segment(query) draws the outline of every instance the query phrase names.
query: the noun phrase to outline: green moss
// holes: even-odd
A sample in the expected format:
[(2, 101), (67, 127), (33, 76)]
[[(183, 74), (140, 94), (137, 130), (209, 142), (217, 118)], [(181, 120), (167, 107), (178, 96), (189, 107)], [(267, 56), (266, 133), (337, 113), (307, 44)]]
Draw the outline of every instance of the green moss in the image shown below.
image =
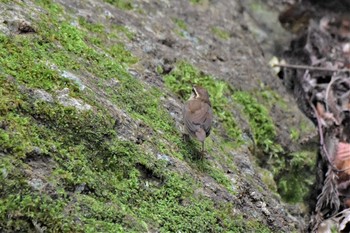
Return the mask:
[(266, 168), (272, 172), (263, 172), (263, 181), (274, 191), (276, 191), (276, 182), (277, 184), (277, 191), (282, 197), (284, 199), (290, 202), (300, 202), (307, 194), (313, 179), (312, 173), (309, 175), (310, 179), (305, 179), (305, 175), (309, 173), (313, 166), (314, 156), (308, 153), (301, 153), (285, 154), (281, 146), (276, 141), (276, 132), (274, 123), (270, 117), (266, 107), (259, 103), (256, 98), (247, 92), (236, 92), (233, 96), (234, 100), (241, 104), (243, 107), (243, 112), (247, 115), (251, 129), (252, 129), (256, 143), (265, 156), (257, 156), (258, 161), (262, 167)]
[(288, 105), (285, 101), (276, 91), (272, 90), (267, 87), (262, 83), (261, 84), (262, 90), (259, 94), (265, 102), (269, 108), (270, 108), (276, 105), (282, 109), (283, 110), (288, 111)]
[(187, 25), (184, 20), (180, 19), (178, 19), (174, 18), (173, 21), (179, 28), (183, 30), (187, 30)]
[(255, 220), (251, 220), (247, 222), (248, 227), (247, 227), (250, 231), (260, 233), (271, 233), (272, 231), (262, 223), (259, 222)]
[(294, 128), (291, 128), (290, 131), (290, 137), (292, 141), (297, 142), (299, 140), (300, 136), (300, 131), (299, 133), (298, 129)]
[[(1, 207), (0, 212), (0, 221), (6, 224), (2, 224), (4, 231), (22, 231), (25, 229), (30, 229), (32, 224), (30, 220), (35, 221), (40, 218), (40, 223), (45, 223), (45, 227), (49, 228), (50, 231), (63, 232), (75, 231), (79, 232), (80, 231), (79, 227), (73, 225), (73, 219), (63, 215), (64, 208), (67, 203), (61, 200), (56, 200), (44, 194), (38, 194), (40, 193), (33, 194), (27, 193), (26, 195), (22, 195), (14, 194), (0, 200)], [(4, 216), (11, 216), (9, 219)]]
[(51, 16), (54, 16), (56, 18), (62, 14), (64, 13), (64, 9), (61, 5), (54, 3), (50, 0), (35, 0), (35, 3), (39, 5), (44, 7), (44, 8), (50, 12)]
[[(57, 166), (51, 174), (65, 190), (73, 190), (82, 185), (85, 194), (76, 197), (79, 204), (71, 205), (68, 217), (64, 207), (69, 205), (71, 195), (66, 194), (55, 199), (49, 195), (44, 196), (32, 191), (25, 180), (29, 178), (22, 174), (15, 175), (18, 168), (29, 166), (20, 161), (21, 166), (14, 166), (15, 160), (3, 160), (1, 164), (6, 165), (6, 181), (2, 186), (2, 191), (14, 189), (21, 194), (13, 196), (7, 192), (3, 199), (1, 216), (13, 216), (15, 212), (19, 219), (13, 218), (6, 225), (6, 229), (10, 230), (31, 228), (30, 220), (35, 220), (48, 229), (62, 232), (79, 231), (100, 231), (109, 232), (115, 229), (129, 229), (134, 232), (145, 231), (149, 223), (157, 223), (157, 228), (167, 231), (175, 228), (184, 231), (193, 227), (191, 223), (191, 216), (199, 216), (196, 229), (205, 230), (213, 227), (208, 223), (214, 223), (215, 219), (212, 213), (214, 209), (213, 203), (209, 200), (193, 199), (190, 206), (183, 207), (178, 200), (191, 197), (194, 189), (191, 179), (172, 173), (164, 173), (164, 164), (143, 154), (133, 143), (119, 141), (114, 138), (115, 134), (112, 128), (112, 119), (108, 116), (91, 112), (78, 112), (74, 109), (38, 101), (31, 104), (27, 102), (22, 106), (15, 107), (10, 110), (11, 115), (7, 114), (0, 119), (6, 118), (7, 124), (13, 123), (5, 133), (10, 134), (15, 132), (21, 141), (11, 141), (12, 145), (7, 146), (5, 152), (9, 155), (15, 155), (20, 159), (28, 157), (28, 145), (40, 147), (43, 154), (52, 158)], [(143, 172), (150, 172), (149, 176), (158, 181), (154, 184), (140, 179)], [(11, 186), (12, 182), (18, 184), (18, 175), (25, 185), (18, 187)], [(206, 212), (201, 209), (204, 203), (209, 206)], [(80, 224), (73, 224), (75, 217), (81, 220)], [(18, 95), (21, 100), (28, 98), (24, 95)], [(183, 221), (184, 216), (188, 216), (188, 222)], [(159, 181), (165, 184), (158, 187)], [(32, 135), (25, 135), (30, 131)], [(37, 155), (39, 160), (42, 155)], [(8, 108), (1, 111), (9, 111)]]
[[(132, 35), (125, 27), (116, 26), (112, 27), (114, 35), (111, 42), (103, 25), (90, 23), (83, 18), (79, 18), (79, 23), (85, 30), (81, 30), (77, 27), (65, 22), (59, 24), (52, 19), (49, 24), (49, 19), (43, 16), (41, 28), (45, 37), (54, 38), (53, 43), (60, 43), (69, 53), (69, 57), (79, 56), (80, 65), (90, 73), (102, 79), (113, 79), (118, 85), (116, 86), (106, 85), (98, 81), (98, 85), (105, 90), (113, 102), (117, 104), (120, 108), (124, 109), (135, 118), (143, 121), (153, 129), (165, 132), (173, 138), (174, 143), (179, 142), (179, 139), (174, 140), (175, 135), (181, 138), (174, 129), (173, 122), (170, 118), (169, 114), (160, 107), (160, 102), (161, 92), (154, 88), (150, 89), (146, 88), (126, 71), (128, 66), (134, 64), (138, 61), (125, 47), (122, 43), (118, 42), (118, 33), (122, 33), (131, 39)], [(94, 49), (92, 49), (92, 45), (97, 46), (103, 45), (100, 49), (105, 53), (98, 52)], [(90, 36), (92, 34), (101, 41), (97, 41)], [(54, 29), (58, 26), (60, 30)], [(51, 24), (52, 28), (47, 26)]]
[[(18, 40), (22, 43), (27, 42), (28, 48), (33, 50), (28, 52), (28, 57), (38, 57), (39, 62), (43, 62), (46, 66), (40, 67), (41, 72), (47, 71), (53, 73), (55, 78), (64, 82), (62, 85), (56, 86), (60, 83), (54, 79), (48, 80), (48, 85), (54, 85), (48, 90), (60, 89), (67, 86), (72, 90), (71, 94), (83, 98), (88, 101), (94, 101), (90, 98), (86, 98), (78, 94), (76, 85), (72, 85), (69, 81), (61, 76), (59, 70), (51, 68), (56, 66), (61, 70), (71, 70), (79, 72), (89, 72), (97, 77), (96, 83), (99, 78), (105, 79), (116, 78), (127, 75), (126, 67), (138, 61), (130, 52), (126, 50), (123, 44), (118, 41), (118, 36), (114, 36), (111, 43), (104, 43), (108, 38), (103, 25), (88, 23), (80, 17), (78, 22), (83, 26), (82, 30), (77, 24), (73, 24), (68, 20), (61, 20), (64, 16), (62, 7), (56, 4), (45, 1), (37, 1), (41, 6), (45, 8), (46, 12), (40, 15), (41, 21), (36, 25), (38, 33), (33, 38), (29, 38), (18, 36)], [(7, 39), (5, 45), (16, 48), (23, 53), (26, 49), (19, 43), (15, 44), (12, 40)], [(126, 33), (126, 30), (120, 30), (116, 25), (117, 29), (113, 29), (111, 34)], [(95, 46), (101, 43), (105, 46), (97, 50)], [(17, 58), (21, 57), (15, 53)], [(30, 76), (25, 78), (29, 80)], [(45, 83), (38, 83), (38, 84), (42, 85)], [(37, 83), (34, 79), (33, 83)], [(38, 87), (43, 88), (40, 86), (33, 86)]]
[(44, 54), (44, 46), (41, 46), (36, 43), (35, 39), (19, 37), (9, 38), (0, 34), (0, 64), (2, 68), (2, 72), (16, 77), (17, 81), (34, 88), (40, 88), (46, 90), (51, 90), (71, 85), (71, 83), (66, 79), (60, 76), (58, 72), (50, 68), (45, 58), (48, 56)]
[(213, 168), (211, 168), (208, 172), (209, 175), (215, 179), (218, 183), (223, 185), (231, 194), (237, 194), (233, 192), (232, 189), (233, 184), (231, 182), (228, 178), (228, 177), (225, 176), (221, 170)]
[(115, 24), (109, 25), (110, 26), (107, 30), (106, 25), (105, 25), (97, 23), (93, 23), (82, 17), (79, 17), (79, 25), (85, 29), (88, 34), (85, 38), (86, 41), (91, 41), (94, 45), (99, 46), (104, 45), (103, 47), (106, 45), (114, 44), (114, 43), (119, 41), (117, 40), (123, 36), (124, 36), (130, 40), (132, 40), (135, 36), (135, 34), (129, 30), (129, 29), (124, 26)]
[(191, 0), (189, 1), (193, 4), (204, 4), (202, 3), (207, 2), (207, 0)]
[(217, 27), (213, 27), (212, 29), (212, 33), (220, 39), (225, 40), (231, 39), (230, 38), (230, 34), (226, 31), (222, 29)]
[(266, 108), (258, 102), (256, 98), (253, 97), (250, 93), (246, 92), (235, 92), (233, 95), (233, 99), (243, 106), (243, 112), (247, 115), (251, 129), (252, 129), (257, 146), (261, 148), (264, 152), (269, 154), (276, 155), (282, 151), (282, 147), (276, 143), (276, 132), (275, 127), (271, 118)]
[[(233, 98), (243, 106), (243, 110), (248, 117), (251, 128), (252, 128), (257, 145), (267, 154), (270, 154), (270, 158), (267, 160), (261, 157), (258, 157), (261, 163), (271, 171), (277, 185), (277, 190), (284, 200), (295, 203), (300, 202), (307, 196), (315, 177), (312, 175), (315, 159), (315, 153), (305, 151), (289, 154), (284, 154), (281, 146), (275, 142), (276, 134), (275, 127), (272, 120), (269, 116), (267, 108), (260, 104), (251, 94), (244, 92), (236, 92)], [(275, 191), (276, 189), (274, 184), (269, 178), (264, 182)], [(297, 137), (299, 134), (294, 133), (293, 138)]]
[(222, 81), (216, 80), (212, 76), (203, 74), (198, 70), (188, 63), (181, 61), (177, 65), (169, 75), (164, 76), (164, 79), (166, 86), (185, 100), (189, 97), (192, 89), (192, 85), (198, 84), (204, 87), (208, 90), (215, 115), (223, 124), (227, 134), (230, 138), (230, 140), (235, 140), (238, 145), (242, 142), (241, 135), (241, 131), (235, 122), (233, 114), (229, 110), (230, 92), (231, 94), (232, 90), (228, 84)]
[[(41, 20), (38, 26), (39, 37), (37, 43), (44, 44), (43, 48), (44, 52), (48, 53), (49, 58), (54, 61), (56, 65), (66, 69), (81, 69), (83, 66), (87, 71), (96, 75), (100, 78), (108, 79), (117, 77), (126, 73), (126, 66), (136, 63), (138, 61), (130, 52), (126, 50), (124, 45), (117, 41), (117, 35), (113, 42), (105, 44), (105, 43), (108, 38), (102, 25), (96, 24), (90, 24), (82, 19), (79, 20), (83, 27), (87, 29), (86, 31), (81, 30), (75, 25), (68, 21), (63, 21), (58, 18), (56, 12), (51, 10), (53, 4), (49, 8), (45, 8), (49, 11), (47, 15), (41, 15)], [(91, 45), (101, 45), (101, 44), (105, 45), (101, 48), (104, 53), (95, 50)], [(58, 44), (64, 47), (64, 51), (57, 46)], [(123, 29), (123, 32), (130, 36), (127, 30)], [(114, 35), (119, 32), (116, 28)], [(92, 34), (96, 36), (89, 36)]]
[[(10, 138), (2, 150), (7, 155), (1, 157), (3, 180), (1, 187), (2, 198), (1, 203), (1, 222), (7, 222), (2, 225), (6, 231), (21, 230), (31, 228), (31, 221), (37, 221), (51, 231), (67, 232), (72, 231), (80, 232), (79, 226), (74, 225), (72, 216), (65, 216), (64, 209), (69, 201), (66, 196), (61, 196), (62, 191), (58, 188), (51, 193), (36, 191), (29, 185), (31, 166), (26, 161), (35, 162), (50, 157), (59, 164), (62, 176), (58, 177), (66, 188), (83, 181), (87, 182), (94, 177), (89, 177), (87, 157), (82, 155), (87, 153), (89, 145), (97, 147), (96, 137), (98, 141), (109, 132), (105, 129), (101, 132), (91, 130), (91, 126), (99, 127), (98, 117), (90, 112), (80, 114), (73, 109), (41, 102), (31, 102), (30, 96), (21, 93), (17, 85), (1, 76), (1, 97), (7, 97), (22, 103), (8, 108), (1, 108), (0, 123), (5, 126), (1, 133), (6, 134)], [(33, 148), (38, 148), (38, 152), (33, 154)], [(41, 177), (41, 179), (49, 179), (49, 177)], [(67, 179), (68, 172), (71, 178)]]
[(274, 179), (274, 177), (271, 171), (261, 168), (259, 168), (259, 174), (261, 175), (262, 181), (266, 184), (269, 189), (275, 192), (277, 192), (277, 187), (276, 183)]
[(125, 35), (129, 40), (133, 40), (135, 37), (136, 36), (134, 32), (130, 31), (127, 27), (120, 25), (113, 24), (111, 27), (119, 34), (121, 33)]
[[(281, 195), (286, 201), (294, 203), (303, 201), (309, 193), (315, 178), (314, 173), (316, 157), (316, 153), (308, 151), (303, 151), (290, 154), (288, 159), (285, 164), (284, 169), (280, 171), (278, 182), (278, 190)], [(280, 175), (283, 173), (283, 176)]]
[(310, 120), (305, 117), (301, 121), (298, 129), (299, 129), (301, 135), (307, 135), (311, 132), (315, 132), (316, 130), (314, 125)]
[(268, 233), (273, 232), (262, 223), (256, 220), (252, 220), (244, 219), (243, 216), (236, 216), (235, 220), (229, 224), (236, 226), (231, 230), (227, 232), (234, 233), (246, 232), (263, 233)]
[(182, 37), (184, 37), (184, 36), (186, 32), (188, 27), (187, 26), (187, 25), (184, 20), (175, 18), (172, 18), (173, 22), (177, 25), (177, 28), (175, 28), (175, 33)]
[[(301, 202), (305, 199), (310, 191), (311, 186), (314, 181), (314, 177), (313, 172), (316, 159), (316, 153), (312, 151), (301, 151), (287, 154), (282, 151), (279, 145), (274, 143), (274, 135), (277, 135), (272, 128), (273, 125), (271, 120), (258, 120), (259, 124), (253, 124), (253, 131), (258, 125), (262, 131), (258, 131), (261, 139), (265, 138), (269, 139), (261, 144), (266, 144), (273, 143), (272, 146), (266, 146), (273, 149), (270, 152), (265, 150), (265, 153), (271, 153), (274, 155), (267, 160), (259, 158), (262, 165), (268, 168), (271, 172), (263, 173), (263, 180), (273, 191), (277, 191), (285, 201), (294, 203)], [(269, 118), (267, 109), (270, 109), (271, 107), (276, 105), (285, 111), (288, 111), (287, 103), (274, 91), (268, 89), (262, 84), (263, 91), (259, 92), (258, 95), (264, 102), (265, 106), (259, 107), (267, 110), (256, 110), (256, 113), (251, 115), (259, 116), (258, 112), (263, 113), (266, 117), (260, 116), (261, 119), (265, 119)], [(304, 121), (300, 126), (290, 128), (290, 139), (295, 142), (300, 139), (300, 132), (306, 132), (308, 128)], [(245, 102), (245, 104), (252, 101), (250, 100)], [(272, 174), (274, 181), (270, 177)], [(255, 113), (252, 109), (251, 113)], [(268, 135), (273, 137), (265, 137)], [(278, 147), (275, 149), (275, 144)], [(254, 101), (258, 104), (257, 100)], [(245, 107), (255, 109), (251, 107)]]
[(182, 141), (180, 133), (176, 128), (173, 120), (167, 111), (163, 108), (160, 100), (163, 95), (158, 89), (148, 87), (143, 85), (136, 79), (125, 72), (124, 76), (119, 76), (119, 84), (115, 87), (106, 86), (104, 88), (110, 99), (122, 109), (128, 112), (134, 119), (141, 120), (144, 126), (145, 134), (152, 134), (153, 136), (149, 142), (158, 148), (159, 152), (166, 154), (170, 154), (179, 158), (183, 159), (189, 152), (186, 146)]
[(120, 9), (125, 10), (132, 10), (134, 8), (133, 5), (133, 1), (131, 0), (104, 0), (104, 1), (113, 5)]

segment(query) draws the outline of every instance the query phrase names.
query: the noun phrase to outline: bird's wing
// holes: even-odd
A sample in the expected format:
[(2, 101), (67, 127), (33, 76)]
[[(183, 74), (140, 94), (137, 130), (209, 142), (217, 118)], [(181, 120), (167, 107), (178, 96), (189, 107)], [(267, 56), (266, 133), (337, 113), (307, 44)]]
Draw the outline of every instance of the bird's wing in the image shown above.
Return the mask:
[(189, 110), (194, 108), (198, 109), (196, 104), (193, 104), (193, 101), (190, 101), (186, 103), (183, 108), (183, 115), (184, 123), (190, 134), (196, 134), (194, 133), (198, 130), (199, 126), (192, 121), (192, 112), (194, 112)]
[(186, 126), (190, 131), (195, 132), (199, 130), (199, 128), (202, 128), (205, 132), (207, 137), (209, 135), (211, 126), (212, 118), (212, 112), (211, 108), (208, 104), (201, 101), (189, 101), (185, 106), (186, 110), (184, 112), (184, 121)]
[(213, 115), (211, 107), (208, 105), (209, 106), (208, 111), (206, 114), (205, 120), (202, 126), (202, 127), (206, 133), (206, 137), (208, 137), (210, 133), (212, 121), (213, 119)]

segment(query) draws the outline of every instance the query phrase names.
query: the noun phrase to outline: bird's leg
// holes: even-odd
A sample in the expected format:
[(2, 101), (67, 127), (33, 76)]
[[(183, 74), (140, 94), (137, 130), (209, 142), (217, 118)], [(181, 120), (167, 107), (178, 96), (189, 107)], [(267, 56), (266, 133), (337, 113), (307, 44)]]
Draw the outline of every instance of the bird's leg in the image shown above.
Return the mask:
[(185, 133), (183, 133), (182, 136), (183, 141), (185, 142), (189, 142), (190, 141), (190, 137), (189, 134)]
[(201, 157), (202, 160), (204, 157), (204, 152), (205, 154), (204, 147), (204, 140), (202, 143)]

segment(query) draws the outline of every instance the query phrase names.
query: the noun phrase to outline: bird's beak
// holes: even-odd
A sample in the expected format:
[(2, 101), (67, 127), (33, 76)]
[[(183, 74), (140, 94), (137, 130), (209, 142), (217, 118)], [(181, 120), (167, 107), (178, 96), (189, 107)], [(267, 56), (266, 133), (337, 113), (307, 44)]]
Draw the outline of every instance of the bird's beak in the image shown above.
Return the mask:
[(193, 86), (192, 91), (194, 95), (194, 97), (199, 97), (199, 95), (195, 87), (194, 88)]

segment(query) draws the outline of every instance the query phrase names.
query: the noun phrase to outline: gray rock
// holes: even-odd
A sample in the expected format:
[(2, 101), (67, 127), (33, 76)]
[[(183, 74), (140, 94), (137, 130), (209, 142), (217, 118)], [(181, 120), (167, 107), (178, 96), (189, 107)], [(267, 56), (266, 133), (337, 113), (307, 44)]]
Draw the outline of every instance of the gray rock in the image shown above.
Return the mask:
[(91, 105), (85, 103), (81, 100), (70, 97), (69, 96), (69, 90), (68, 88), (64, 88), (64, 89), (57, 91), (56, 90), (57, 98), (58, 102), (64, 106), (69, 107), (74, 107), (80, 110), (84, 111), (89, 110), (92, 108)]

